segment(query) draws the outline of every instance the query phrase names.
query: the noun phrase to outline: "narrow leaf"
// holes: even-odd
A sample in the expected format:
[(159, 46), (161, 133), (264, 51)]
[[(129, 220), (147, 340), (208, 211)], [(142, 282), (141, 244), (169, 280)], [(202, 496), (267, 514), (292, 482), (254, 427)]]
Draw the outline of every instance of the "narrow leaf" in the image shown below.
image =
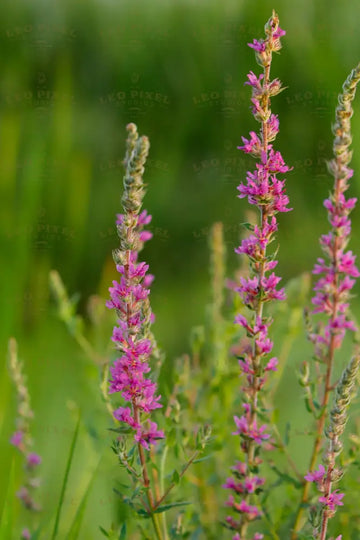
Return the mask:
[(109, 538), (109, 534), (108, 533), (103, 527), (99, 526), (99, 529), (106, 538)]
[(7, 540), (12, 537), (13, 525), (13, 510), (15, 490), (14, 487), (14, 460), (12, 460), (11, 468), (9, 473), (7, 490), (6, 494), (0, 522), (0, 540)]
[(272, 470), (278, 475), (280, 479), (287, 483), (294, 485), (297, 489), (301, 487), (302, 485), (299, 481), (289, 475), (290, 474), (283, 473), (275, 466), (271, 466)]
[(82, 522), (85, 512), (87, 501), (93, 485), (95, 477), (96, 477), (100, 463), (100, 459), (99, 462), (89, 482), (82, 499), (77, 510), (74, 520), (70, 529), (68, 533), (67, 540), (78, 540), (80, 530)]
[(172, 482), (177, 485), (178, 485), (180, 480), (180, 476), (177, 470), (174, 470), (174, 471), (172, 475)]
[(284, 438), (284, 442), (285, 446), (288, 446), (290, 441), (290, 434), (291, 426), (289, 422), (286, 423)]
[(119, 540), (126, 540), (126, 534), (127, 530), (126, 527), (126, 523), (124, 523), (121, 529), (120, 533)]
[(184, 506), (192, 504), (193, 503), (185, 501), (183, 502), (176, 502), (163, 505), (157, 508), (154, 512), (155, 513), (161, 513), (166, 511), (172, 508), (177, 507)]
[(57, 537), (60, 520), (61, 512), (64, 501), (66, 488), (69, 477), (70, 470), (73, 458), (78, 436), (80, 423), (80, 414), (76, 426), (74, 433), (68, 457), (62, 486), (58, 505), (57, 510), (53, 532), (52, 536), (52, 540), (53, 540)]

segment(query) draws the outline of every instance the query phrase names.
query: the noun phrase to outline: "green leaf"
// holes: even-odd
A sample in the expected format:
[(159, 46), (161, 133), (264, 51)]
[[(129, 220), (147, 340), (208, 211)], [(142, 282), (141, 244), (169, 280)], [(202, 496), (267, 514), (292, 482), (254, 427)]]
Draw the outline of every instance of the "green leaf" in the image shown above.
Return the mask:
[(239, 225), (243, 227), (247, 230), (253, 232), (254, 230), (254, 225), (248, 222), (244, 222)]
[(131, 497), (131, 500), (133, 500), (137, 497), (143, 492), (144, 488), (143, 486), (139, 484), (133, 491), (133, 493)]
[(0, 540), (8, 540), (12, 538), (13, 524), (13, 510), (15, 491), (14, 487), (15, 473), (14, 471), (15, 467), (13, 458), (11, 465), (8, 480), (7, 490), (6, 494), (0, 522)]
[(86, 507), (88, 497), (91, 491), (92, 486), (95, 478), (97, 474), (100, 463), (100, 459), (99, 462), (89, 482), (82, 499), (80, 503), (73, 522), (71, 527), (68, 533), (67, 540), (76, 540), (79, 536), (79, 534)]
[(321, 406), (317, 400), (313, 399), (313, 402), (315, 409), (320, 410), (321, 408)]
[(271, 468), (279, 477), (283, 482), (294, 485), (297, 489), (301, 487), (302, 483), (297, 480), (297, 479), (290, 476), (289, 474), (281, 472), (277, 467), (273, 465)]
[(126, 523), (124, 523), (121, 529), (119, 537), (119, 540), (126, 540), (126, 531), (127, 533)]
[(62, 486), (59, 499), (55, 520), (55, 522), (52, 536), (52, 540), (53, 540), (57, 537), (60, 520), (61, 512), (64, 501), (67, 484), (69, 477), (70, 470), (73, 458), (78, 436), (80, 423), (80, 413), (78, 419), (75, 429), (69, 452)]
[(326, 411), (326, 407), (320, 407), (319, 410), (318, 414), (315, 417), (317, 420), (321, 418)]
[(114, 432), (120, 434), (127, 434), (131, 432), (132, 430), (133, 429), (129, 427), (124, 425), (125, 426), (120, 426), (116, 428), (111, 428), (113, 427), (108, 428), (107, 427), (108, 431)]
[(272, 419), (271, 419), (273, 424), (278, 424), (279, 416), (279, 410), (277, 407), (275, 410), (274, 408), (272, 415)]
[(149, 535), (148, 530), (143, 529), (143, 527), (139, 524), (137, 524), (138, 527), (142, 535), (143, 540), (152, 540), (152, 539)]
[(177, 470), (175, 469), (172, 475), (171, 481), (175, 484), (178, 485), (180, 481), (180, 476)]
[(289, 422), (286, 423), (284, 438), (284, 445), (287, 447), (290, 441), (290, 434), (291, 426)]
[(136, 513), (140, 516), (144, 518), (149, 518), (151, 517), (149, 513), (145, 510), (142, 508), (135, 508)]
[(154, 512), (155, 513), (161, 513), (166, 511), (170, 509), (175, 507), (179, 507), (188, 505), (192, 504), (191, 502), (187, 502), (187, 501), (182, 502), (180, 501), (181, 502), (168, 503), (170, 504), (163, 505), (157, 508)]
[(109, 534), (108, 533), (105, 529), (100, 526), (99, 525), (99, 529), (106, 538), (109, 538)]
[(120, 532), (120, 534), (116, 526), (117, 531), (114, 529), (114, 525), (112, 525), (109, 531), (107, 531), (103, 528), (100, 525), (99, 528), (100, 530), (105, 537), (110, 539), (111, 540), (125, 540), (126, 538), (126, 524), (124, 523)]
[(313, 411), (311, 407), (309, 398), (307, 397), (305, 397), (305, 405), (306, 409), (309, 413), (313, 413)]
[(133, 458), (134, 454), (137, 449), (137, 445), (133, 445), (129, 451), (127, 455), (128, 460), (131, 460), (129, 459)]
[[(209, 454), (205, 456), (194, 460), (193, 463), (194, 464), (195, 464), (206, 461), (213, 458), (213, 455), (211, 454)], [(218, 448), (221, 449), (222, 447), (222, 445), (221, 442)]]
[(174, 427), (167, 432), (167, 444), (169, 447), (173, 446), (176, 442), (176, 438), (177, 438), (176, 434), (176, 430)]

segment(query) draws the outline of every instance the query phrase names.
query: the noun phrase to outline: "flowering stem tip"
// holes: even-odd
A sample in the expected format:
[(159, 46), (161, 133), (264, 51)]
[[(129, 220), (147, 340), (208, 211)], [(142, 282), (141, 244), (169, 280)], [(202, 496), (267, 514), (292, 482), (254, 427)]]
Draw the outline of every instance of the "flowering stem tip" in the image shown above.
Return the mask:
[(148, 273), (147, 263), (138, 261), (138, 254), (144, 243), (152, 237), (151, 233), (143, 228), (151, 222), (151, 217), (145, 210), (140, 212), (145, 191), (143, 180), (144, 166), (149, 148), (149, 140), (146, 136), (139, 137), (135, 124), (129, 124), (127, 128), (128, 132), (127, 147), (125, 161), (124, 192), (122, 198), (124, 213), (117, 216), (117, 228), (120, 240), (120, 248), (115, 250), (113, 254), (117, 270), (120, 276), (119, 281), (114, 281), (110, 290), (110, 299), (107, 303), (108, 308), (115, 309), (118, 317), (117, 324), (114, 328), (112, 338), (120, 354), (112, 366), (109, 393), (119, 393), (130, 406), (121, 406), (114, 411), (114, 417), (119, 421), (128, 425), (134, 434), (135, 441), (147, 450), (159, 439), (164, 437), (164, 433), (157, 428), (157, 424), (148, 418), (152, 411), (162, 406), (159, 402), (160, 396), (156, 395), (157, 385), (146, 376), (150, 371), (149, 362), (153, 348), (150, 326), (154, 319), (149, 302), (150, 285), (154, 277)]
[[(157, 394), (157, 384), (149, 378), (151, 356), (156, 352), (156, 344), (150, 329), (154, 319), (149, 300), (150, 286), (154, 277), (148, 273), (148, 264), (138, 261), (138, 255), (143, 246), (152, 236), (151, 232), (145, 229), (152, 219), (145, 210), (141, 211), (142, 202), (145, 192), (143, 180), (144, 166), (149, 150), (149, 140), (146, 136), (139, 137), (134, 123), (127, 126), (128, 134), (125, 161), (124, 191), (122, 196), (123, 214), (117, 215), (117, 228), (121, 246), (112, 253), (120, 277), (110, 288), (110, 299), (106, 304), (108, 308), (116, 310), (118, 319), (113, 331), (112, 339), (119, 354), (110, 370), (111, 374), (109, 393), (120, 393), (125, 403), (116, 409), (113, 414), (116, 420), (122, 423), (132, 434), (138, 449), (142, 481), (147, 500), (146, 511), (151, 518), (157, 540), (161, 540), (162, 536), (159, 525), (158, 517), (155, 513), (155, 499), (151, 487), (145, 452), (160, 439), (165, 437), (164, 433), (151, 418), (151, 413), (162, 406), (159, 402), (161, 396)], [(136, 472), (133, 481), (137, 479)]]
[[(259, 451), (270, 437), (267, 425), (259, 425), (258, 414), (260, 410), (259, 395), (266, 382), (268, 373), (277, 369), (278, 360), (270, 355), (273, 345), (268, 335), (271, 320), (264, 315), (264, 306), (274, 300), (283, 300), (285, 296), (284, 288), (277, 288), (281, 278), (274, 273), (277, 262), (274, 254), (268, 254), (268, 246), (274, 240), (278, 225), (276, 217), (277, 213), (291, 210), (288, 205), (289, 201), (285, 191), (285, 180), (278, 177), (290, 170), (280, 153), (274, 149), (273, 143), (279, 131), (279, 117), (271, 112), (270, 99), (282, 91), (281, 82), (277, 79), (270, 80), (272, 53), (281, 50), (280, 38), (286, 33), (280, 28), (278, 16), (274, 13), (265, 26), (266, 39), (254, 40), (249, 46), (254, 49), (257, 62), (264, 70), (260, 75), (250, 72), (246, 83), (251, 87), (252, 93), (251, 99), (253, 116), (260, 124), (259, 132), (250, 132), (249, 138), (242, 137), (243, 145), (237, 147), (257, 160), (255, 170), (247, 173), (246, 180), (238, 185), (239, 197), (248, 199), (249, 204), (253, 205), (259, 210), (259, 223), (251, 228), (251, 233), (234, 252), (248, 256), (250, 268), (250, 276), (241, 278), (237, 291), (250, 312), (248, 317), (241, 314), (236, 316), (235, 323), (240, 325), (246, 332), (248, 339), (240, 355), (239, 365), (246, 382), (242, 390), (246, 399), (243, 405), (243, 415), (234, 417), (236, 428), (234, 435), (239, 435), (244, 458), (233, 467), (234, 477), (227, 479), (224, 487), (233, 491), (226, 503), (238, 514), (238, 519), (229, 516), (226, 520), (227, 527), (237, 532), (233, 538), (245, 540), (249, 523), (260, 517), (263, 512), (252, 502), (261, 491), (265, 480), (256, 473), (261, 462)], [(260, 540), (264, 536), (260, 533), (255, 533), (252, 540)]]

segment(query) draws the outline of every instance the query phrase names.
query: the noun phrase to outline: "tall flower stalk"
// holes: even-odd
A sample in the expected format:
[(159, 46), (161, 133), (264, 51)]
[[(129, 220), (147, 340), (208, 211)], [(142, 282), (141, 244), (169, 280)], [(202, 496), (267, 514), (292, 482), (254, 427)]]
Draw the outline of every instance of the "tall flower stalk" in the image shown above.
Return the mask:
[[(18, 406), (17, 410), (16, 429), (10, 440), (11, 444), (15, 446), (21, 453), (24, 457), (25, 463), (24, 467), (25, 471), (23, 484), (17, 492), (17, 496), (22, 502), (25, 508), (32, 512), (39, 512), (41, 507), (34, 498), (34, 493), (40, 484), (40, 480), (37, 474), (37, 470), (42, 461), (40, 456), (32, 451), (33, 441), (31, 434), (30, 425), (33, 418), (34, 414), (31, 408), (30, 397), (22, 365), (18, 358), (17, 341), (12, 337), (9, 341), (9, 372), (16, 389)], [(21, 538), (25, 540), (30, 539), (31, 535), (30, 529), (27, 527), (22, 530)]]
[[(261, 459), (259, 454), (264, 442), (271, 437), (266, 425), (259, 425), (262, 414), (260, 394), (266, 382), (268, 372), (276, 371), (277, 359), (269, 356), (274, 345), (268, 335), (271, 320), (264, 312), (264, 306), (274, 300), (283, 300), (285, 296), (284, 289), (277, 288), (281, 279), (273, 271), (277, 264), (275, 259), (276, 253), (268, 253), (268, 245), (274, 241), (278, 226), (276, 213), (289, 211), (288, 198), (285, 192), (285, 181), (279, 179), (278, 175), (290, 171), (279, 151), (275, 151), (272, 144), (279, 131), (279, 121), (277, 115), (273, 114), (270, 107), (270, 99), (282, 91), (280, 79), (269, 79), (273, 52), (278, 52), (281, 48), (280, 38), (286, 33), (280, 28), (278, 16), (274, 12), (265, 26), (265, 39), (255, 40), (249, 46), (254, 49), (257, 63), (263, 68), (263, 73), (258, 76), (250, 71), (247, 83), (252, 89), (252, 112), (255, 118), (261, 125), (259, 133), (250, 132), (250, 139), (242, 137), (244, 145), (238, 148), (257, 159), (256, 170), (247, 173), (246, 181), (238, 186), (240, 199), (247, 197), (249, 203), (259, 209), (259, 225), (249, 226), (251, 233), (235, 251), (239, 254), (246, 254), (249, 260), (250, 272), (249, 277), (242, 277), (237, 291), (250, 312), (248, 317), (237, 315), (235, 322), (244, 328), (248, 338), (240, 356), (239, 365), (245, 381), (242, 389), (245, 397), (243, 405), (244, 413), (241, 417), (235, 416), (236, 431), (233, 433), (240, 436), (243, 461), (238, 461), (233, 469), (234, 476), (227, 479), (224, 487), (233, 491), (226, 504), (238, 514), (237, 520), (231, 516), (226, 517), (226, 525), (236, 532), (232, 540), (245, 540), (249, 524), (261, 515), (261, 510), (256, 504), (256, 496), (261, 492), (265, 479), (258, 475)], [(252, 540), (260, 540), (264, 536), (257, 532), (252, 536)]]
[[(343, 473), (342, 469), (336, 464), (336, 460), (342, 451), (343, 447), (341, 439), (348, 418), (347, 409), (350, 404), (352, 392), (356, 383), (356, 379), (360, 364), (360, 357), (359, 352), (351, 359), (349, 364), (345, 369), (339, 382), (336, 387), (334, 403), (330, 413), (330, 423), (325, 432), (326, 437), (328, 440), (328, 447), (324, 457), (325, 467), (321, 464), (317, 471), (309, 472), (305, 478), (308, 482), (315, 482), (321, 494), (318, 500), (321, 506), (318, 514), (313, 510), (312, 520), (314, 528), (313, 534), (316, 540), (326, 540), (328, 522), (336, 513), (337, 506), (343, 506), (343, 501), (344, 493), (339, 493), (339, 490), (334, 490), (333, 485), (342, 477)], [(336, 538), (341, 540), (342, 534)]]
[[(319, 454), (323, 444), (323, 435), (331, 392), (335, 386), (332, 379), (335, 351), (341, 347), (347, 330), (356, 331), (356, 327), (348, 313), (350, 293), (360, 273), (355, 264), (355, 257), (352, 252), (346, 250), (350, 238), (351, 222), (349, 215), (356, 203), (356, 197), (345, 199), (345, 193), (349, 187), (349, 181), (354, 171), (348, 167), (352, 156), (349, 147), (352, 141), (350, 120), (353, 113), (352, 104), (360, 77), (360, 64), (350, 73), (343, 86), (343, 91), (339, 95), (333, 132), (335, 136), (333, 147), (334, 157), (327, 165), (334, 178), (333, 192), (324, 202), (331, 228), (330, 232), (321, 236), (320, 244), (325, 257), (318, 259), (313, 271), (314, 275), (322, 275), (314, 287), (315, 294), (312, 300), (314, 306), (313, 313), (320, 313), (327, 317), (325, 321), (319, 323), (316, 329), (309, 332), (309, 337), (314, 345), (316, 361), (326, 367), (320, 378), (321, 387), (319, 391), (320, 413), (317, 418), (316, 434), (310, 459), (308, 474), (305, 479), (300, 506), (295, 521), (291, 540), (297, 539), (297, 532), (300, 530), (304, 506), (309, 497), (310, 482), (309, 478), (313, 477)], [(310, 397), (310, 405), (316, 413), (315, 398)]]
[(162, 406), (159, 402), (160, 396), (156, 396), (157, 385), (145, 376), (150, 372), (149, 362), (153, 348), (151, 337), (150, 326), (154, 319), (148, 297), (153, 276), (147, 274), (148, 266), (145, 262), (138, 262), (138, 254), (146, 240), (150, 239), (152, 234), (143, 228), (152, 220), (146, 211), (140, 212), (145, 191), (142, 177), (150, 141), (144, 136), (139, 138), (134, 124), (129, 124), (127, 128), (129, 132), (125, 162), (124, 193), (122, 199), (124, 213), (117, 216), (117, 226), (120, 239), (120, 248), (114, 251), (114, 259), (121, 281), (114, 281), (110, 291), (111, 298), (107, 303), (107, 307), (116, 309), (118, 320), (113, 332), (112, 339), (121, 355), (111, 368), (110, 394), (119, 392), (130, 407), (119, 407), (114, 412), (115, 418), (129, 426), (134, 433), (134, 438), (141, 448), (149, 450), (151, 444), (156, 444), (156, 440), (164, 437), (163, 432), (158, 430), (155, 422), (150, 421), (149, 416), (152, 411)]
[(117, 270), (120, 275), (119, 281), (114, 281), (110, 291), (111, 298), (107, 303), (108, 308), (115, 309), (118, 317), (117, 324), (114, 328), (112, 338), (120, 355), (110, 369), (111, 375), (109, 393), (120, 393), (125, 403), (114, 411), (114, 417), (132, 433), (138, 449), (142, 477), (148, 503), (147, 511), (152, 517), (157, 538), (161, 538), (157, 517), (153, 515), (154, 501), (147, 465), (147, 458), (145, 454), (159, 439), (164, 438), (164, 433), (151, 418), (152, 411), (162, 406), (159, 402), (160, 396), (156, 395), (157, 385), (148, 376), (150, 369), (149, 363), (155, 346), (150, 328), (154, 319), (149, 302), (149, 287), (154, 277), (148, 273), (148, 265), (138, 261), (138, 254), (145, 242), (151, 238), (152, 234), (143, 228), (152, 220), (145, 210), (141, 212), (142, 202), (145, 192), (143, 180), (144, 166), (149, 151), (149, 140), (146, 136), (139, 137), (136, 126), (132, 123), (127, 126), (128, 134), (125, 161), (124, 192), (122, 198), (124, 213), (117, 216), (117, 227), (121, 245), (113, 254)]

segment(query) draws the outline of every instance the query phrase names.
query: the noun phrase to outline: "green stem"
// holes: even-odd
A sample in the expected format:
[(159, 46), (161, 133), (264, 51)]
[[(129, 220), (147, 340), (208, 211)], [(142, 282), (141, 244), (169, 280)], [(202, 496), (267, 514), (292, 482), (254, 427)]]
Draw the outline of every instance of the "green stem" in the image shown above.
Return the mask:
[[(182, 478), (192, 463), (193, 463), (200, 453), (201, 452), (197, 449), (184, 466), (179, 476), (180, 480)], [(156, 510), (164, 501), (175, 486), (176, 485), (173, 481), (160, 498), (155, 504), (154, 506), (154, 510)]]
[[(165, 467), (168, 450), (169, 446), (165, 445), (161, 458), (160, 463), (160, 488), (162, 493), (164, 493), (164, 487)], [(166, 512), (162, 512), (161, 517), (162, 515), (162, 521), (164, 537), (164, 540), (168, 540), (167, 527)]]

